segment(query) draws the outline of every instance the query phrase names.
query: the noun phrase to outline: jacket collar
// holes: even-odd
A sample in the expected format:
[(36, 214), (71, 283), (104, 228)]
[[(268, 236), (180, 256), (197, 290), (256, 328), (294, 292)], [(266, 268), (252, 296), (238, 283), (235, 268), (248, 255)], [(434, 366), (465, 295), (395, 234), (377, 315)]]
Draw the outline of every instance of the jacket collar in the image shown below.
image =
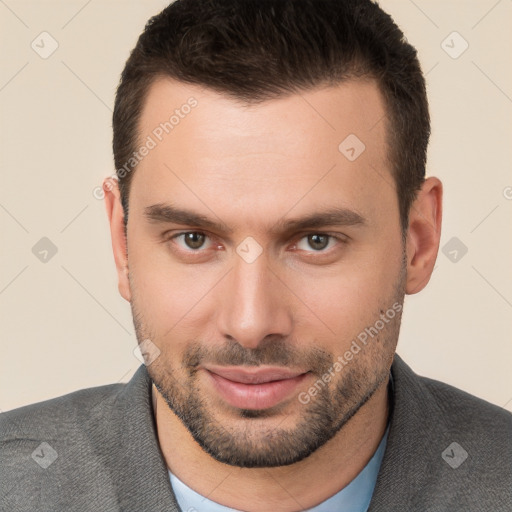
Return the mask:
[[(432, 463), (438, 467), (441, 462), (441, 451), (445, 446), (432, 446), (433, 439), (440, 436), (436, 434), (443, 428), (440, 419), (443, 415), (427, 389), (413, 371), (396, 353), (391, 369), (394, 384), (393, 397), (390, 411), (389, 430), (386, 448), (368, 512), (389, 512), (389, 510), (410, 510), (419, 489), (429, 488), (428, 480), (433, 476), (426, 468)], [(431, 422), (425, 421), (430, 418)]]
[(167, 467), (159, 446), (153, 411), (151, 390), (152, 382), (146, 369), (145, 365), (141, 365), (129, 382), (117, 396), (113, 408), (119, 436), (117, 450), (120, 455), (113, 461), (112, 474), (123, 475), (115, 481), (120, 511), (153, 512), (157, 510), (165, 510), (171, 512), (176, 512), (180, 511), (175, 499), (170, 482)]

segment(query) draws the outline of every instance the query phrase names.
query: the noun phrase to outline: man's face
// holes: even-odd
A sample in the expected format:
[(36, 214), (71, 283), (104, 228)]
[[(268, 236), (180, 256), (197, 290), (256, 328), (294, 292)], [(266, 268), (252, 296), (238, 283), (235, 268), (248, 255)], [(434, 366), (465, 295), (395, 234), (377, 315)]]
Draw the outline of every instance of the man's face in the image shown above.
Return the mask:
[[(249, 107), (209, 90), (161, 79), (150, 88), (140, 123), (141, 142), (152, 146), (137, 167), (131, 184), (127, 233), (129, 281), (125, 298), (131, 301), (138, 340), (160, 355), (148, 365), (148, 372), (172, 411), (182, 420), (199, 444), (217, 460), (238, 466), (255, 467), (286, 465), (303, 459), (334, 436), (387, 379), (398, 336), (405, 281), (404, 253), (396, 192), (387, 158), (385, 106), (375, 83), (358, 81), (272, 100)], [(161, 127), (178, 110), (171, 126)], [(178, 209), (207, 220), (188, 218)]]

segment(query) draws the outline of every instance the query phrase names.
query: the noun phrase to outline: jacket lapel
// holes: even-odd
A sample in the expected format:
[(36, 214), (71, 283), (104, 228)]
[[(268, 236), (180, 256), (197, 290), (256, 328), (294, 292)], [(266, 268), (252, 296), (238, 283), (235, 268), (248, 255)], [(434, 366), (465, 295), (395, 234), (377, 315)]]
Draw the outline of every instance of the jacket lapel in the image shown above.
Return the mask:
[(110, 474), (116, 476), (113, 480), (119, 503), (119, 511), (152, 512), (159, 510), (173, 512), (180, 512), (172, 491), (167, 468), (159, 447), (153, 413), (151, 397), (151, 382), (145, 366), (141, 365), (130, 381), (115, 398), (114, 404), (109, 405), (112, 415), (111, 422), (102, 422), (109, 425), (109, 431), (103, 433), (106, 437), (100, 445), (102, 449), (108, 445), (114, 452), (115, 456), (104, 459)]

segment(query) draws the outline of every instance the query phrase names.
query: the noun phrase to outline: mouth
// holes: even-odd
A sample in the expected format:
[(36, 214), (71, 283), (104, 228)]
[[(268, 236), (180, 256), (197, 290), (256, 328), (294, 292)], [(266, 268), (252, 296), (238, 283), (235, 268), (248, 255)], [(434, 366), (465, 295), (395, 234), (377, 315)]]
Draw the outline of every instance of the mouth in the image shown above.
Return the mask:
[(209, 366), (204, 368), (206, 374), (214, 389), (226, 403), (240, 409), (262, 410), (275, 406), (290, 397), (307, 376), (308, 372), (300, 371), (293, 371), (285, 368), (275, 367), (256, 368), (242, 367), (225, 367)]

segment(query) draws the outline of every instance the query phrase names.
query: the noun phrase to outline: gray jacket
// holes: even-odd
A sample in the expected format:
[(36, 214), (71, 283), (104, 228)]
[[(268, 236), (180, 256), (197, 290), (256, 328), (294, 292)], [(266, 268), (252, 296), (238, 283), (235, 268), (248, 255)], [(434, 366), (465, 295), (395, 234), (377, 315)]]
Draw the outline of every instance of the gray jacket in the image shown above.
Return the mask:
[[(179, 512), (179, 508), (173, 494), (166, 465), (159, 448), (152, 411), (151, 384), (146, 368), (142, 364), (128, 384), (116, 384), (81, 390), (61, 397), (0, 414), (0, 512), (121, 512)], [(393, 364), (394, 397), (388, 442), (368, 512), (485, 512), (512, 512), (512, 415), (507, 411), (440, 382), (417, 376), (397, 354)]]

